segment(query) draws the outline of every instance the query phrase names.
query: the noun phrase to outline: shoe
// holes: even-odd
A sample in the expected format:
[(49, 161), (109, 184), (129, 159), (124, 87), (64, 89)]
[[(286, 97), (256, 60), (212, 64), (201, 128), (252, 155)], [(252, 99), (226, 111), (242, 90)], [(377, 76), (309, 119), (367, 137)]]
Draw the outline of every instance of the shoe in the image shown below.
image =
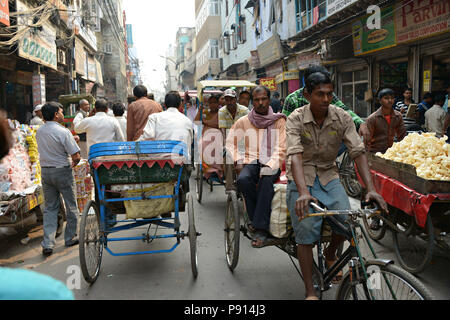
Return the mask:
[(51, 255), (52, 255), (53, 251), (53, 249), (49, 248), (43, 248), (42, 254), (46, 257), (47, 257)]
[(79, 240), (78, 237), (76, 237), (66, 242), (65, 245), (67, 247), (71, 247), (76, 245), (79, 244)]

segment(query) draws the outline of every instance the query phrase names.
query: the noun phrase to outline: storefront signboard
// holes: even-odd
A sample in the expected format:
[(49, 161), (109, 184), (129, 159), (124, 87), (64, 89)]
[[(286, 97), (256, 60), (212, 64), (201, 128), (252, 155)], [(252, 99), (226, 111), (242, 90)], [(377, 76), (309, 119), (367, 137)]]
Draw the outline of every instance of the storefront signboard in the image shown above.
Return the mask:
[(327, 17), (328, 17), (340, 11), (358, 1), (356, 0), (327, 0)]
[(280, 74), (275, 77), (275, 83), (278, 84), (282, 83), (284, 81), (283, 77), (283, 73)]
[(269, 77), (275, 77), (279, 74), (283, 72), (283, 66), (281, 62), (278, 62), (278, 63), (268, 66), (264, 69), (266, 69), (266, 76)]
[(318, 55), (316, 50), (312, 52), (304, 53), (297, 55), (297, 62), (298, 68), (299, 70), (303, 70), (307, 68), (308, 66), (313, 65), (320, 65), (322, 64), (322, 60), (319, 54)]
[(105, 85), (104, 84), (103, 81), (103, 78), (101, 66), (100, 62), (96, 59), (95, 58), (96, 68), (96, 82), (101, 86)]
[(87, 68), (88, 80), (94, 82), (96, 82), (97, 78), (97, 67), (94, 58), (88, 55), (87, 58)]
[(86, 55), (83, 43), (80, 39), (76, 38), (75, 39), (75, 69), (77, 73), (83, 76), (85, 75), (85, 67)]
[(0, 0), (0, 23), (4, 25), (9, 27), (10, 26), (9, 11), (9, 1), (7, 0)]
[(423, 91), (425, 92), (429, 92), (431, 89), (431, 71), (429, 70), (424, 70), (423, 77)]
[(366, 24), (369, 15), (357, 20), (352, 24), (354, 49), (355, 56), (361, 55), (392, 47), (396, 45), (396, 41), (394, 17), (394, 8), (390, 6), (381, 10), (381, 29), (368, 29)]
[(446, 0), (442, 0), (438, 1), (434, 0), (408, 0), (406, 1), (400, 1), (396, 7), (396, 31), (397, 43), (403, 43), (436, 35), (450, 30), (450, 1)]
[(284, 81), (297, 80), (299, 79), (299, 72), (296, 70), (291, 70), (282, 73), (276, 76), (275, 81), (278, 84), (284, 82)]
[(260, 85), (262, 85), (267, 87), (271, 90), (269, 91), (276, 91), (277, 89), (277, 85), (275, 80), (276, 79), (272, 77), (269, 77), (265, 78), (261, 78), (260, 81)]
[[(51, 68), (57, 71), (57, 49), (55, 41), (56, 39), (56, 29), (49, 23), (47, 22), (42, 25), (42, 30), (40, 31), (30, 27), (27, 32), (23, 35), (19, 41), (19, 46), (18, 55), (21, 57)], [(31, 17), (30, 15), (18, 16), (18, 30), (23, 30), (28, 25), (32, 24)], [(29, 10), (28, 6), (21, 1), (17, 0), (17, 12), (25, 12)]]
[(33, 102), (33, 106), (35, 106), (39, 104), (45, 104), (46, 100), (45, 81), (45, 75), (41, 74), (34, 74), (32, 77), (32, 90)]

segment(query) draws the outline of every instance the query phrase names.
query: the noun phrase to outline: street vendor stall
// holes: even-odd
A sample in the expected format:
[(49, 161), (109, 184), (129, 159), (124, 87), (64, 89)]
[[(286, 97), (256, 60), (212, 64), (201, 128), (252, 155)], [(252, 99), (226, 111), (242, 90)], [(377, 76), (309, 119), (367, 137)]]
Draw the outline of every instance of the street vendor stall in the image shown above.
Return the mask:
[(408, 135), (401, 143), (396, 144), (384, 154), (369, 155), (369, 163), (373, 182), (376, 190), (385, 200), (389, 206), (389, 214), (381, 217), (380, 225), (374, 228), (372, 223), (377, 217), (364, 217), (364, 223), (369, 234), (374, 240), (380, 240), (388, 227), (393, 230), (394, 248), (400, 264), (403, 268), (412, 273), (418, 273), (424, 270), (431, 260), (433, 252), (435, 246), (450, 252), (450, 238), (448, 234), (450, 230), (450, 170), (449, 145), (445, 143), (445, 139), (438, 139), (432, 134), (426, 134), (420, 135), (416, 133)]
[(43, 202), (43, 193), (41, 185), (41, 180), (39, 159), (35, 137), (35, 127), (25, 125), (21, 125), (15, 121), (8, 121), (13, 132), (14, 143), (8, 155), (3, 158), (0, 162), (0, 226), (12, 227), (19, 230), (40, 218), (41, 212), (39, 207)]

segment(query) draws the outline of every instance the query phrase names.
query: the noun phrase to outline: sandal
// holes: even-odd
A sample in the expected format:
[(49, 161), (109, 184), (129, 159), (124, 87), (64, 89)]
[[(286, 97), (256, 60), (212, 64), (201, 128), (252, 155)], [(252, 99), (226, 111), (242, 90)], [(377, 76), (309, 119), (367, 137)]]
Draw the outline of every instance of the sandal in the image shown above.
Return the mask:
[(275, 238), (270, 236), (267, 232), (263, 231), (257, 230), (252, 241), (252, 247), (255, 248), (262, 248), (266, 246), (270, 246), (279, 244), (281, 243), (280, 239)]
[(316, 296), (309, 296), (304, 299), (306, 300), (318, 300), (320, 299)]

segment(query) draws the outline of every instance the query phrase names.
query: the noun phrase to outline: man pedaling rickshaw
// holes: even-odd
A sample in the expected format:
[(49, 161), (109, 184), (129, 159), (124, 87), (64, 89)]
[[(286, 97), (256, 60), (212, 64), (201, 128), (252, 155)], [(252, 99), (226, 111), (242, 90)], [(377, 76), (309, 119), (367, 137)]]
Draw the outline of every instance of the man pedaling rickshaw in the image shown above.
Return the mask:
[[(307, 213), (313, 211), (309, 206), (311, 201), (320, 201), (322, 205), (331, 210), (350, 210), (349, 198), (340, 182), (335, 160), (342, 143), (347, 147), (350, 157), (354, 159), (362, 179), (367, 189), (365, 201), (375, 201), (382, 211), (388, 212), (387, 205), (383, 198), (375, 191), (370, 174), (364, 146), (357, 132), (351, 116), (343, 109), (330, 104), (333, 98), (333, 85), (330, 78), (327, 74), (317, 72), (309, 76), (306, 80), (304, 95), (310, 104), (291, 112), (286, 124), (287, 158), (286, 164), (288, 181), (287, 192), (287, 204), (289, 211), (297, 245), (297, 253), (305, 284), (307, 300), (317, 300), (312, 280), (313, 255), (312, 250), (316, 242), (320, 239), (321, 231), (322, 217), (310, 217), (306, 219), (302, 219)], [(336, 253), (338, 248), (345, 238), (339, 234), (333, 231), (331, 243), (324, 253), (327, 268), (331, 266), (337, 260)], [(345, 222), (347, 216), (335, 216), (339, 221)], [(334, 281), (341, 279), (343, 274), (338, 274)]]
[[(249, 114), (240, 118), (231, 128), (226, 139), (227, 156), (233, 156), (227, 159), (227, 166), (230, 160), (236, 163), (235, 167), (238, 174), (237, 183), (238, 190), (243, 194), (247, 212), (251, 222), (248, 228), (253, 236), (252, 247), (259, 248), (274, 244), (279, 240), (271, 236), (269, 232), (271, 205), (274, 194), (274, 184), (279, 178), (286, 151), (285, 142), (286, 137), (285, 133), (286, 115), (274, 113), (270, 105), (270, 90), (263, 86), (257, 86), (252, 91), (253, 109)], [(239, 145), (244, 142), (245, 150), (243, 153)]]

